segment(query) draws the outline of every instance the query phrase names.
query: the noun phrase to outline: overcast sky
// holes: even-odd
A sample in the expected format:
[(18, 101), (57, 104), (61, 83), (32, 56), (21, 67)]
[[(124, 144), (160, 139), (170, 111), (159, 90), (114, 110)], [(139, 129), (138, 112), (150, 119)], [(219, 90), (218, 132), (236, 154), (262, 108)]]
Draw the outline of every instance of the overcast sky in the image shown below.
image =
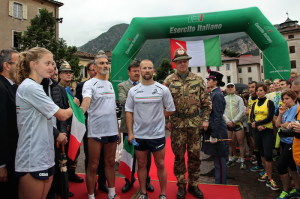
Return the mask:
[(63, 19), (63, 23), (60, 26), (60, 37), (66, 40), (68, 45), (80, 46), (97, 37), (102, 33), (107, 31), (112, 26), (121, 23), (129, 23), (133, 17), (148, 17), (165, 16), (189, 14), (213, 12), (253, 7), (258, 7), (272, 24), (278, 24), (284, 22), (288, 16), (286, 14), (288, 11), (290, 19), (300, 21), (300, 0), (205, 0), (207, 1), (201, 0), (57, 0), (65, 4), (60, 9), (60, 15)]

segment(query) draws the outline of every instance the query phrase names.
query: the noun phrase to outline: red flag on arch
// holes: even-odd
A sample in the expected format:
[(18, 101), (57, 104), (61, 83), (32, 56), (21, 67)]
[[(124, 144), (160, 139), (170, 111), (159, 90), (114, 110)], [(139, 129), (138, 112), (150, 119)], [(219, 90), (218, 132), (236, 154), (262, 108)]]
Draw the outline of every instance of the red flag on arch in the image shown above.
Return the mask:
[[(179, 48), (183, 48), (187, 50), (187, 54), (193, 58), (189, 61), (189, 66), (191, 67), (208, 66), (221, 66), (221, 55), (220, 40), (219, 36), (205, 40), (191, 41), (183, 41), (172, 39), (170, 39), (170, 47), (171, 61), (174, 57), (174, 54), (175, 50)], [(175, 64), (173, 62), (172, 64), (172, 68), (175, 68)]]

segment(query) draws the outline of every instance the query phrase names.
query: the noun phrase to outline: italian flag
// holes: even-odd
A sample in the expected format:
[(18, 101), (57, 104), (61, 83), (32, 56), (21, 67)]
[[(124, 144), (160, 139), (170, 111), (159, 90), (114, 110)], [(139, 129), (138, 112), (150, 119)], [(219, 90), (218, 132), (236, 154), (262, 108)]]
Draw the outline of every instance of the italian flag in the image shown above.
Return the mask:
[(128, 143), (127, 139), (123, 139), (125, 140), (123, 144), (122, 154), (120, 159), (119, 172), (120, 173), (124, 175), (126, 179), (131, 180), (132, 170), (133, 161), (134, 151), (134, 147), (133, 145)]
[(85, 117), (83, 112), (81, 108), (74, 103), (73, 99), (74, 97), (69, 87), (66, 88), (66, 90), (69, 102), (70, 105), (73, 111), (73, 115), (72, 120), (70, 138), (69, 143), (68, 156), (70, 159), (75, 160), (76, 156), (81, 144), (82, 139), (86, 131), (85, 121)]
[[(208, 66), (222, 66), (221, 59), (220, 37), (218, 36), (217, 36), (212, 38), (204, 40), (192, 41), (183, 41), (172, 39), (170, 39), (170, 45), (171, 61), (174, 57), (174, 54), (175, 50), (179, 48), (183, 48), (187, 50), (187, 54), (193, 58), (189, 60), (189, 66), (191, 67)], [(175, 68), (175, 64), (173, 62), (171, 67)]]

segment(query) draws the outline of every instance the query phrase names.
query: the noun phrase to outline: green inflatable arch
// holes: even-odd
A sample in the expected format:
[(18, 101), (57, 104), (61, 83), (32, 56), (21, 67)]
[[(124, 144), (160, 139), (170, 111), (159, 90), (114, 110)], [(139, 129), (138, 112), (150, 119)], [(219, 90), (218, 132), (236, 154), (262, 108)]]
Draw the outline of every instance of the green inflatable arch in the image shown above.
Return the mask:
[(111, 80), (117, 94), (117, 84), (128, 79), (127, 68), (141, 48), (144, 43), (147, 39), (173, 38), (198, 36), (222, 34), (238, 32), (246, 32), (260, 49), (263, 53), (263, 62), (265, 79), (272, 79), (279, 78), (288, 79), (290, 76), (290, 63), (287, 42), (279, 32), (266, 18), (256, 6), (250, 8), (242, 9), (218, 12), (162, 17), (140, 18), (133, 18), (130, 25), (113, 51), (112, 56), (112, 67)]

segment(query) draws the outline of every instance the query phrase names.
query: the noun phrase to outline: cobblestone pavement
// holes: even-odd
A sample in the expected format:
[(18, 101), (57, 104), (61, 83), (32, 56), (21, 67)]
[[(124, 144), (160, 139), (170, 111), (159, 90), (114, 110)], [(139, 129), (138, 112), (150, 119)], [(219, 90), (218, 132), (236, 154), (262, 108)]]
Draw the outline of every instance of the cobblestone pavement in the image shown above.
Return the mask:
[[(249, 169), (245, 170), (240, 170), (238, 164), (228, 168), (228, 184), (233, 185), (238, 185), (243, 199), (275, 199), (280, 193), (280, 191), (272, 191), (270, 188), (266, 187), (265, 183), (260, 182), (257, 180), (258, 176), (258, 172), (251, 172)], [(201, 166), (201, 175), (208, 173), (213, 167), (213, 161), (202, 161)], [(80, 155), (78, 159), (78, 163), (77, 172), (84, 173), (84, 158), (83, 147), (81, 147), (81, 151)], [(205, 183), (214, 184), (214, 177), (201, 176), (201, 182)], [(275, 171), (274, 179), (278, 184), (280, 188), (282, 187), (279, 178)], [(246, 162), (248, 168), (253, 166), (250, 162)], [(206, 154), (202, 154), (201, 159), (207, 158)]]

